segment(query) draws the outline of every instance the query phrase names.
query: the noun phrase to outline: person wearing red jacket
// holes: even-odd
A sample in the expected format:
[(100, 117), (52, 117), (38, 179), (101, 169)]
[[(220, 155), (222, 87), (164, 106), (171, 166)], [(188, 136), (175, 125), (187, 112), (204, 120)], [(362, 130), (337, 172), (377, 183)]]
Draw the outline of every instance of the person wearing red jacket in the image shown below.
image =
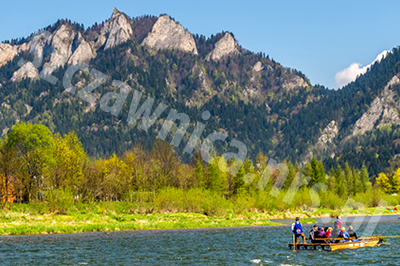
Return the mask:
[(332, 227), (329, 227), (326, 232), (325, 237), (328, 238), (330, 237), (332, 231)]

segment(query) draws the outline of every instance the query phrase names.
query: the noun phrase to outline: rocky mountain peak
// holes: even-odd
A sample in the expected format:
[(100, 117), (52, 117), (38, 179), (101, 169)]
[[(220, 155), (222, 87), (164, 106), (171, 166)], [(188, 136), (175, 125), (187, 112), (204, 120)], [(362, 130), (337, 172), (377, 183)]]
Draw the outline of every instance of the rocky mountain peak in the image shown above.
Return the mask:
[(111, 18), (112, 21), (114, 19), (121, 15), (123, 15), (122, 12), (121, 12), (116, 8), (114, 8)]
[(52, 37), (51, 42), (51, 47), (53, 48), (50, 55), (50, 61), (44, 64), (43, 69), (45, 74), (51, 74), (55, 70), (67, 62), (72, 53), (72, 44), (76, 34), (69, 26), (63, 24), (57, 29)]
[(73, 52), (72, 56), (68, 59), (68, 64), (76, 64), (79, 62), (84, 62), (89, 63), (90, 59), (94, 57), (92, 49), (90, 45), (85, 41), (80, 32), (75, 36), (75, 38), (72, 44), (72, 52)]
[(174, 49), (179, 50), (190, 53), (198, 54), (197, 48), (194, 39), (192, 35), (188, 32), (178, 23), (174, 21), (167, 15), (163, 15), (158, 18), (156, 22), (153, 26), (152, 31), (148, 35), (143, 41), (141, 45), (146, 46), (157, 49)]
[(133, 31), (129, 21), (125, 15), (116, 8), (115, 8), (112, 14), (111, 19), (104, 23), (104, 25), (97, 40), (96, 45), (97, 47), (101, 47), (105, 44), (104, 49), (108, 49), (114, 47), (118, 44), (126, 42), (130, 37), (132, 35)]
[(231, 55), (239, 54), (240, 53), (239, 48), (239, 46), (234, 38), (230, 33), (226, 32), (224, 36), (216, 43), (214, 49), (206, 56), (206, 60), (210, 60), (217, 61), (226, 56)]

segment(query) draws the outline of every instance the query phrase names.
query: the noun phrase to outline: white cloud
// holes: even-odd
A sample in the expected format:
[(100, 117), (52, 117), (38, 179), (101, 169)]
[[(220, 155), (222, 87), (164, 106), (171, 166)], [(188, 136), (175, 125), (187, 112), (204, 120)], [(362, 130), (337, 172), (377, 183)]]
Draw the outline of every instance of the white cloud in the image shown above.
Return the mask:
[(382, 52), (381, 52), (372, 63), (368, 65), (363, 67), (362, 64), (358, 63), (353, 63), (348, 67), (347, 68), (336, 73), (335, 78), (338, 88), (340, 88), (353, 81), (357, 78), (357, 76), (364, 74), (370, 66), (376, 62), (378, 62), (384, 58), (385, 58), (388, 53), (392, 53), (391, 52), (386, 50)]

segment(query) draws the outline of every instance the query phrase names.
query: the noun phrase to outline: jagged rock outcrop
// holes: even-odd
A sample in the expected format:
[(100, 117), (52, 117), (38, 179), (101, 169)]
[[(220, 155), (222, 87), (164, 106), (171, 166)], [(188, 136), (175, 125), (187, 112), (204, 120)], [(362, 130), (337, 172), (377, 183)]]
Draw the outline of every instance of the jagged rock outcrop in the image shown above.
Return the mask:
[(33, 107), (27, 104), (24, 104), (27, 111), (23, 116), (25, 116), (29, 115), (33, 108)]
[(0, 67), (4, 65), (9, 61), (13, 59), (18, 53), (18, 46), (11, 45), (7, 43), (0, 43)]
[[(362, 134), (373, 129), (387, 124), (391, 124), (400, 125), (400, 120), (399, 116), (394, 108), (400, 108), (400, 103), (395, 103), (395, 107), (393, 101), (396, 94), (392, 90), (388, 89), (393, 85), (400, 83), (400, 79), (395, 75), (388, 83), (385, 87), (381, 95), (375, 98), (371, 105), (369, 110), (363, 114), (361, 118), (356, 121), (353, 131), (352, 135)], [(380, 120), (378, 124), (379, 118)]]
[(72, 52), (73, 52), (72, 56), (68, 59), (68, 64), (76, 64), (80, 62), (85, 62), (87, 63), (94, 57), (92, 49), (89, 43), (86, 42), (82, 36), (81, 33), (78, 33), (75, 38), (72, 44)]
[(233, 37), (230, 33), (226, 32), (224, 36), (216, 43), (214, 49), (206, 56), (206, 60), (210, 60), (217, 61), (226, 56), (231, 55), (235, 55), (240, 53), (239, 48), (239, 46)]
[(200, 67), (196, 64), (191, 70), (192, 73), (196, 76), (197, 76), (200, 81), (201, 85), (201, 88), (208, 91), (210, 87), (209, 86), (206, 80), (206, 76), (205, 69), (202, 67)]
[(132, 28), (128, 20), (124, 14), (120, 12), (116, 7), (112, 14), (111, 19), (106, 22), (101, 30), (100, 35), (96, 43), (96, 47), (100, 48), (104, 45), (104, 49), (108, 49), (114, 47), (118, 44), (126, 42), (132, 34), (133, 32)]
[(310, 146), (309, 148), (309, 152), (303, 157), (301, 161), (301, 165), (303, 165), (308, 161), (310, 161), (312, 157), (317, 156), (330, 156), (332, 159), (335, 155), (334, 151), (336, 146), (335, 144), (335, 140), (338, 136), (339, 130), (338, 126), (335, 120), (332, 120), (324, 129), (321, 133), (320, 137), (319, 137), (317, 142), (314, 146)]
[(51, 38), (49, 32), (43, 31), (41, 31), (34, 35), (30, 42), (29, 43), (30, 48), (29, 48), (31, 53), (35, 55), (33, 56), (37, 59), (42, 59), (44, 55), (44, 48), (46, 45), (48, 41), (50, 41)]
[(29, 51), (31, 47), (31, 42), (28, 42), (24, 43), (20, 45), (19, 44), (18, 51), (18, 52), (27, 51)]
[(258, 72), (264, 69), (264, 68), (263, 64), (259, 61), (254, 65), (253, 70), (254, 72)]
[(196, 45), (193, 36), (188, 32), (178, 23), (170, 19), (169, 15), (163, 15), (158, 18), (156, 22), (153, 26), (152, 31), (148, 35), (143, 41), (141, 45), (157, 49), (174, 49), (179, 50), (197, 55), (198, 53)]
[(2, 135), (0, 136), (6, 135), (8, 133), (9, 129), (10, 128), (6, 127), (2, 130)]
[(39, 77), (39, 73), (37, 69), (31, 62), (27, 62), (27, 63), (23, 65), (20, 69), (14, 72), (12, 77), (11, 80), (13, 82), (28, 78), (34, 79)]
[(292, 90), (296, 88), (307, 87), (308, 87), (308, 85), (306, 81), (304, 81), (304, 79), (298, 76), (294, 76), (294, 77), (289, 80), (290, 81), (285, 81), (282, 85), (283, 88), (287, 90)]
[(377, 97), (372, 103), (369, 110), (365, 113), (363, 114), (361, 118), (356, 121), (352, 135), (354, 136), (359, 133), (363, 134), (368, 131), (372, 130), (374, 127), (376, 122), (379, 118), (382, 113), (385, 100), (380, 97)]
[(333, 142), (336, 137), (337, 137), (339, 130), (337, 124), (335, 120), (332, 120), (322, 132), (321, 135), (318, 140), (316, 146), (321, 149), (326, 149), (328, 144)]
[(59, 67), (64, 65), (68, 60), (72, 53), (72, 44), (76, 34), (71, 28), (64, 24), (53, 34), (51, 42), (52, 50), (50, 56), (50, 61), (44, 64), (43, 69), (43, 74), (50, 74)]
[(43, 74), (50, 74), (60, 67), (65, 65), (66, 63), (71, 64), (76, 64), (79, 62), (88, 62), (93, 56), (93, 52), (91, 46), (84, 39), (81, 34), (73, 31), (69, 25), (63, 24), (51, 35), (47, 32), (42, 32), (35, 35), (29, 43), (21, 45), (19, 48), (20, 51), (29, 50), (34, 54), (36, 59), (41, 59), (49, 55), (51, 59), (43, 65)]
[(5, 102), (4, 101), (1, 105), (1, 107), (5, 109), (7, 112), (4, 113), (7, 113), (8, 112), (10, 116), (15, 119), (15, 121), (17, 124), (20, 120), (20, 118), (17, 113), (12, 107), (11, 109), (11, 105), (10, 105)]
[(383, 126), (389, 124), (400, 125), (400, 119), (398, 114), (393, 108), (389, 107), (390, 108), (384, 108), (382, 115), (382, 117), (377, 127)]
[[(209, 99), (217, 92), (210, 90), (209, 84), (207, 83), (206, 74), (204, 68), (197, 65), (197, 64), (191, 69), (190, 73), (194, 76), (197, 77), (200, 82), (201, 86), (195, 91), (193, 95), (185, 104), (187, 106), (194, 106), (196, 101), (199, 105), (203, 105), (205, 103), (209, 101)], [(202, 100), (199, 99), (199, 95), (201, 95)]]

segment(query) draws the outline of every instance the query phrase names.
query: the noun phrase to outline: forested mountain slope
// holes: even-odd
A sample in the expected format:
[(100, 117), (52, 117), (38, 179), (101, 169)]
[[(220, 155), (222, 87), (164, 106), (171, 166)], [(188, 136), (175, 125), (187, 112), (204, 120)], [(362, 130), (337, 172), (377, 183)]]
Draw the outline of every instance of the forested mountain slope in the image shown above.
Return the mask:
[[(218, 152), (232, 150), (227, 141), (237, 139), (245, 144), (252, 159), (260, 152), (279, 161), (288, 160), (301, 163), (315, 156), (323, 160), (328, 167), (347, 162), (358, 169), (364, 162), (372, 175), (384, 170), (399, 152), (397, 147), (400, 121), (398, 114), (398, 82), (400, 51), (396, 48), (382, 60), (374, 64), (368, 72), (341, 90), (329, 90), (321, 86), (312, 86), (306, 76), (298, 70), (286, 68), (262, 53), (253, 53), (240, 46), (232, 33), (222, 32), (208, 38), (190, 33), (167, 15), (131, 18), (115, 9), (109, 20), (86, 29), (81, 25), (62, 20), (29, 37), (0, 44), (0, 131), (4, 136), (17, 121), (27, 121), (44, 124), (55, 132), (66, 133), (73, 130), (78, 134), (85, 148), (91, 156), (102, 157), (116, 152), (120, 154), (138, 142), (151, 146), (170, 110), (163, 112), (158, 120), (147, 131), (139, 130), (140, 123), (128, 124), (127, 119), (133, 95), (132, 90), (117, 117), (99, 108), (101, 96), (109, 92), (119, 92), (119, 88), (112, 85), (114, 80), (126, 82), (131, 88), (143, 93), (140, 105), (149, 97), (154, 98), (153, 112), (160, 102), (190, 117), (190, 125), (181, 143), (177, 148), (182, 157), (190, 159), (183, 149), (198, 121), (206, 125), (200, 139), (215, 131), (225, 132), (229, 136), (226, 142), (216, 142), (215, 147)], [(68, 66), (87, 63), (90, 70), (95, 69), (107, 75), (106, 81), (91, 93), (99, 99), (93, 104), (89, 104), (74, 94), (66, 92), (63, 82)], [(86, 71), (80, 71), (73, 76), (72, 83), (80, 90), (95, 79)], [(206, 109), (212, 115), (206, 122), (201, 116)], [(171, 142), (175, 127), (166, 139)], [(20, 59), (29, 62), (21, 67)]]

